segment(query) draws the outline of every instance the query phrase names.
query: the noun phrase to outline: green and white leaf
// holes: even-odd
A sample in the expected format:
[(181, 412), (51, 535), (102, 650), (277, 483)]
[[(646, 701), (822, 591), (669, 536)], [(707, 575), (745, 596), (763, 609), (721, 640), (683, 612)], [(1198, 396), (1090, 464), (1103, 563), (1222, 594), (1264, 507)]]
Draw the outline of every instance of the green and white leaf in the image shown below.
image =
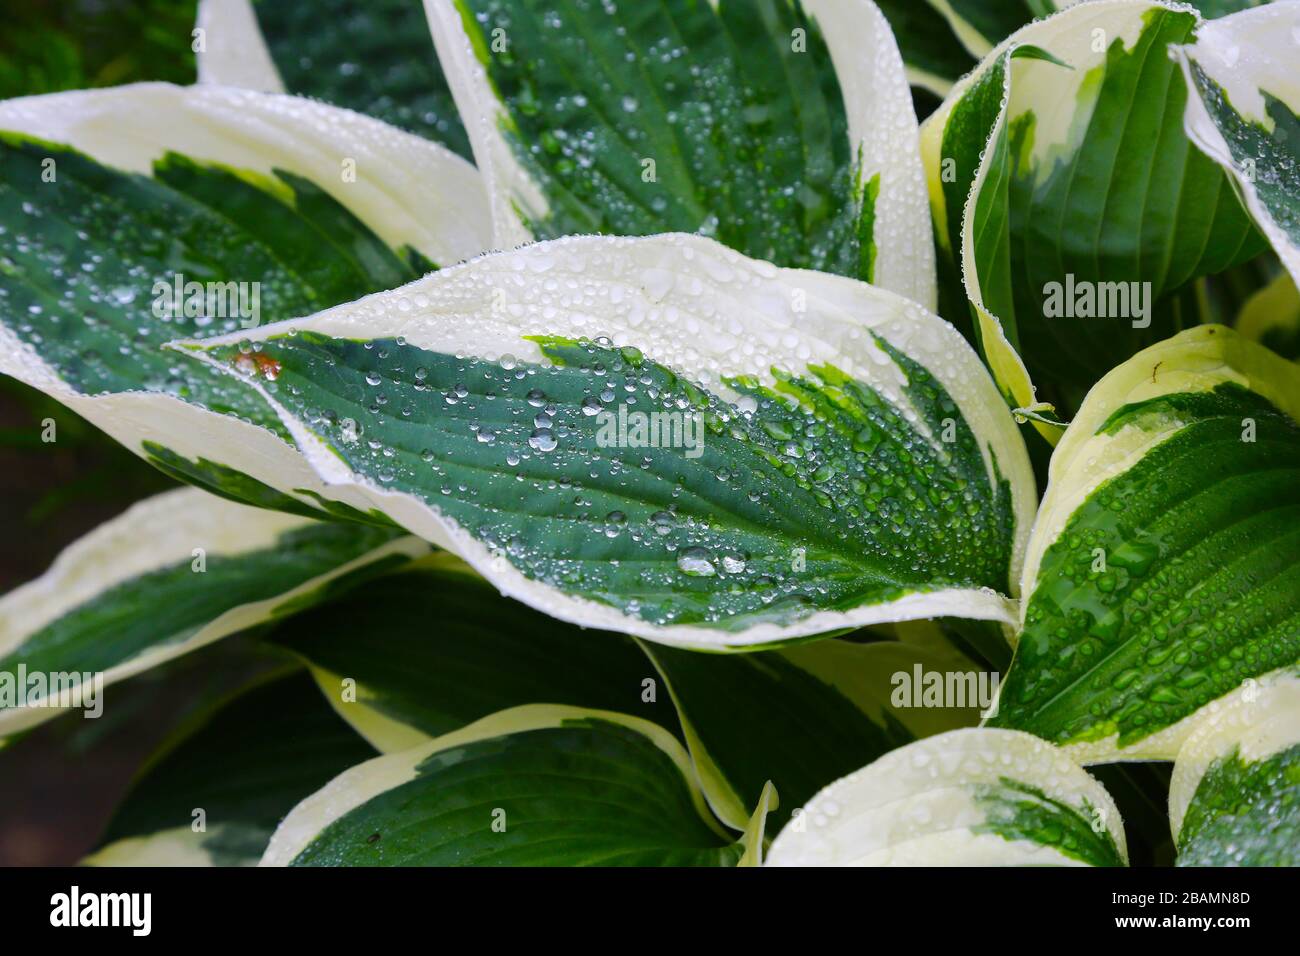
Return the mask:
[(1108, 375), (1092, 390), (1052, 457), (1049, 484), (1030, 541), (1022, 582), (1023, 622), (1016, 655), (1002, 687), (995, 725), (1027, 730), (1066, 747), (1082, 762), (1174, 758), (1203, 708), (1249, 679), (1300, 661), (1300, 368), (1222, 326), (1201, 326), (1143, 351)]
[(1242, 687), (1206, 708), (1176, 756), (1169, 800), (1171, 826), (1179, 847), (1178, 866), (1300, 866), (1300, 677), (1293, 668), (1245, 681)]
[(1199, 27), (1193, 42), (1173, 49), (1190, 92), (1183, 122), (1189, 139), (1231, 176), (1256, 225), (1266, 236), (1294, 280), (1300, 280), (1300, 116), (1300, 85), (1294, 68), (1300, 42), (1300, 8), (1294, 3), (1278, 3), (1239, 12)]
[(445, 78), (439, 66), (422, 5), (416, 0), (316, 0), (311, 4), (286, 3), (281, 0), (199, 0), (197, 21), (203, 42), (196, 55), (199, 81), (275, 93), (289, 92), (360, 112), (443, 144), (467, 159), (472, 159), (469, 144)]
[(642, 645), (660, 670), (677, 707), (691, 755), (705, 794), (718, 817), (732, 827), (742, 828), (768, 781), (774, 783), (783, 806), (768, 819), (780, 826), (794, 810), (826, 784), (914, 740), (921, 733), (975, 725), (979, 708), (907, 707), (896, 709), (891, 706), (900, 673), (911, 679), (915, 668), (942, 674), (971, 674), (976, 666), (958, 654), (930, 651), (888, 640), (864, 645), (839, 640), (824, 640), (783, 649), (740, 655), (705, 654), (654, 645)]
[(942, 734), (899, 749), (819, 792), (774, 840), (766, 859), (769, 866), (923, 866), (1128, 865), (1123, 824), (1114, 802), (1103, 787), (1059, 749), (1030, 734), (973, 727)]
[[(973, 335), (1009, 403), (1025, 409), (1045, 400), (1067, 421), (1094, 382), (1139, 350), (1202, 320), (1194, 282), (1255, 256), (1265, 247), (1222, 170), (1189, 143), (1180, 119), (1188, 95), (1165, 48), (1187, 40), (1201, 20), (1190, 7), (1144, 0), (1092, 0), (1026, 26), (991, 51), (976, 71), (962, 80), (924, 126), (921, 139), (944, 272), (962, 276), (975, 321)], [(1041, 432), (1054, 442), (1060, 430), (1036, 421)]]
[[(303, 99), (219, 88), (143, 84), (103, 90), (55, 94), (0, 102), (0, 370), (56, 398), (145, 458), (163, 461), (171, 473), (236, 498), (319, 514), (323, 488), (292, 447), (277, 418), (256, 395), (161, 347), (172, 338), (233, 331), (258, 322), (306, 314), (417, 278), (434, 263), (454, 262), (478, 252), (486, 242), (484, 197), (474, 169), (435, 145), (360, 115)], [(163, 295), (181, 280), (217, 290), (212, 303), (189, 309)]]
[(179, 489), (143, 501), (65, 549), (44, 575), (0, 597), (0, 735), (10, 735), (68, 711), (53, 695), (55, 680), (68, 693), (61, 700), (104, 706), (101, 689), (251, 626), (289, 614), (380, 571), (399, 566), (430, 551), (426, 543), (388, 529), (352, 523), (324, 523), (297, 516), (238, 505), (194, 489)]
[(113, 815), (98, 849), (82, 863), (100, 866), (256, 865), (277, 825), (295, 805), (348, 768), (373, 756), (375, 752), (330, 709), (307, 674), (299, 672), (267, 680), (234, 696), (184, 728), (151, 759)]
[(491, 198), (498, 248), (574, 234), (644, 235), (697, 231), (757, 259), (862, 278), (933, 308), (936, 302), (934, 257), (913, 106), (903, 66), (887, 20), (869, 0), (718, 0), (644, 0), (635, 4), (578, 3), (559, 8), (544, 0), (427, 0), (433, 35)]
[(369, 582), (365, 588), (282, 622), (269, 638), (308, 661), (324, 694), (341, 716), (383, 753), (404, 750), (455, 730), (498, 711), (525, 704), (550, 703), (629, 713), (678, 731), (677, 715), (666, 691), (647, 700), (647, 683), (657, 678), (655, 667), (631, 639), (614, 633), (588, 633), (505, 598), (461, 561), (442, 551), (412, 564), (408, 571)]
[(708, 811), (682, 744), (659, 725), (621, 714), (568, 707), (535, 705), (505, 710), (417, 748), (376, 758), (345, 772), (294, 808), (273, 836), (261, 865), (713, 865), (736, 865), (747, 850), (754, 853), (759, 824), (742, 840), (726, 833)]
[[(505, 593), (563, 620), (684, 646), (749, 648), (871, 623), (938, 616), (1007, 621), (1033, 502), (1033, 481), (1020, 435), (975, 355), (951, 326), (912, 303), (860, 282), (819, 273), (775, 269), (700, 237), (675, 235), (643, 239), (573, 238), (485, 257), (402, 288), (297, 321), (250, 331), (251, 346), (279, 367), (276, 379), (244, 378), (268, 399), (328, 486), (363, 498), (397, 523), (461, 556)], [(180, 345), (238, 378), (243, 335)], [(651, 435), (617, 427), (620, 416), (638, 408), (665, 415), (661, 447), (642, 447)], [(351, 435), (337, 425), (347, 418), (362, 427)]]

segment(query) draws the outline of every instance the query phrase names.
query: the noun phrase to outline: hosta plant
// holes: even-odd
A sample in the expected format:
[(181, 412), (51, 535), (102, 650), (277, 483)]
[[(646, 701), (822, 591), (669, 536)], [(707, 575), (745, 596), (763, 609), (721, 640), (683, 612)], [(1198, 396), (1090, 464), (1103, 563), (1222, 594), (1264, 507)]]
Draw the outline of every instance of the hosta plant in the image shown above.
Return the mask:
[(0, 598), (0, 734), (11, 740), (64, 711), (113, 709), (145, 672), (241, 632), (273, 667), (187, 725), (143, 768), (89, 863), (757, 865), (761, 864), (1300, 864), (1300, 371), (1295, 363), (1300, 280), (1300, 3), (914, 0), (426, 0), (203, 0), (193, 34), (200, 81), (57, 93), (0, 102), (0, 370), (62, 403), (180, 482), (69, 546), (45, 575)]

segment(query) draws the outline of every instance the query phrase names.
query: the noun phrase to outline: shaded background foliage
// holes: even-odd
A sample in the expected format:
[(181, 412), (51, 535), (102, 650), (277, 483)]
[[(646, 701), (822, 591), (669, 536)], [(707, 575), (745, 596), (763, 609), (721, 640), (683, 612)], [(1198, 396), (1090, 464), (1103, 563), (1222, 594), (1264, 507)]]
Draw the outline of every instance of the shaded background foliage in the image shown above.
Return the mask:
[(0, 35), (0, 98), (150, 80), (186, 83), (194, 81), (195, 64), (190, 35), (195, 20), (196, 0), (4, 0), (0, 4), (5, 26)]

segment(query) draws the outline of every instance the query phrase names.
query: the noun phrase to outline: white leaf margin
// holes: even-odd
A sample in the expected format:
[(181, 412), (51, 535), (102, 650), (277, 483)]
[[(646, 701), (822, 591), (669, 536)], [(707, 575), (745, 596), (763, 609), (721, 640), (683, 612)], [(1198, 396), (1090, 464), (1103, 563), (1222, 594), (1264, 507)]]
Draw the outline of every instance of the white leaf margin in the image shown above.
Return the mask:
[(1178, 752), (1174, 765), (1168, 798), (1171, 829), (1176, 844), (1181, 843), (1181, 832), (1187, 811), (1205, 774), (1215, 762), (1236, 752), (1245, 763), (1257, 763), (1300, 742), (1300, 670), (1284, 668), (1258, 678), (1245, 681), (1242, 686), (1199, 711), (1194, 724)]
[(1124, 860), (1128, 860), (1124, 829), (1116, 806), (1106, 789), (1057, 747), (1027, 732), (974, 728), (948, 732), (904, 746), (818, 792), (786, 825), (770, 847), (765, 866), (935, 866), (1086, 865), (1052, 847), (1027, 840), (1009, 840), (997, 834), (974, 832), (988, 817), (972, 796), (973, 787), (999, 784), (1004, 776), (1036, 788), (1050, 798), (1069, 805), (1094, 827), (1105, 826)]
[[(1089, 392), (1053, 453), (1049, 468), (1049, 482), (1029, 537), (1020, 587), (1020, 623), (1014, 632), (1007, 632), (1013, 647), (1019, 642), (1029, 604), (1036, 589), (1043, 555), (1061, 536), (1071, 517), (1101, 485), (1129, 470), (1185, 426), (1175, 414), (1139, 427), (1126, 425), (1113, 434), (1098, 433), (1109, 417), (1125, 406), (1176, 393), (1202, 393), (1227, 383), (1241, 386), (1265, 398), (1300, 422), (1300, 367), (1223, 325), (1204, 325), (1187, 329), (1138, 353), (1103, 377)], [(1119, 746), (1118, 732), (1102, 739), (1065, 744), (1063, 749), (1082, 764), (1172, 759), (1207, 710), (1217, 705), (1213, 703), (1128, 746)]]
[[(1289, 236), (1259, 196), (1253, 176), (1238, 162), (1204, 102), (1192, 72), (1193, 62), (1226, 92), (1231, 106), (1244, 120), (1271, 128), (1274, 123), (1265, 110), (1262, 89), (1281, 99), (1294, 112), (1300, 112), (1300, 85), (1295, 65), (1300, 52), (1300, 3), (1279, 2), (1251, 8), (1200, 25), (1193, 43), (1173, 47), (1170, 54), (1181, 67), (1188, 90), (1183, 127), (1192, 143), (1228, 173), (1245, 208), (1272, 246), (1295, 282), (1300, 283), (1300, 246)], [(1300, 194), (1294, 200), (1300, 207)]]
[[(814, 271), (782, 269), (744, 256), (702, 236), (667, 234), (645, 238), (569, 237), (483, 257), (392, 290), (318, 313), (306, 320), (277, 323), (236, 335), (172, 343), (231, 375), (239, 374), (204, 350), (306, 330), (344, 340), (399, 336), (415, 348), (496, 359), (507, 353), (524, 363), (549, 364), (538, 345), (522, 336), (543, 334), (574, 338), (611, 336), (732, 400), (735, 396), (720, 379), (745, 373), (771, 384), (769, 367), (826, 362), (871, 385), (899, 408), (909, 409), (903, 373), (871, 339), (872, 331), (927, 368), (951, 396), (980, 444), (990, 482), (994, 480), (994, 461), (1010, 488), (1015, 519), (1009, 588), (1014, 591), (1036, 505), (1035, 483), (1022, 436), (975, 352), (951, 325), (907, 299), (858, 281)], [(332, 495), (360, 496), (406, 529), (461, 557), (505, 594), (551, 616), (586, 627), (619, 631), (662, 643), (708, 650), (750, 648), (863, 625), (945, 616), (1013, 623), (1018, 615), (1014, 599), (976, 587), (909, 594), (897, 600), (847, 611), (821, 611), (788, 626), (764, 621), (738, 633), (691, 625), (656, 626), (605, 604), (571, 596), (529, 579), (428, 503), (413, 495), (384, 488), (356, 473), (304, 422), (275, 401), (257, 379), (244, 379), (274, 408)], [(790, 305), (795, 288), (805, 293), (806, 311), (795, 313)]]
[(285, 495), (303, 506), (319, 510), (322, 518), (329, 517), (317, 497), (331, 499), (364, 512), (370, 507), (367, 499), (346, 489), (328, 489), (297, 449), (269, 430), (233, 416), (214, 412), (169, 394), (139, 391), (85, 395), (63, 381), (29, 344), (22, 342), (10, 328), (0, 323), (0, 374), (7, 374), (53, 398), (146, 461), (150, 456), (145, 443), (155, 443), (193, 463), (204, 459), (232, 469)]
[[(379, 696), (371, 685), (313, 663), (309, 654), (299, 654), (321, 693), (337, 715), (381, 754), (399, 752), (429, 742), (434, 736), (387, 712), (373, 703)], [(472, 568), (453, 554), (446, 551), (435, 551), (402, 570), (415, 573), (432, 569), (445, 573), (460, 574), (480, 584), (484, 581)], [(344, 700), (345, 681), (351, 681), (350, 687), (356, 698)]]
[[(853, 155), (861, 157), (863, 182), (880, 174), (880, 188), (875, 207), (875, 283), (934, 310), (937, 302), (937, 281), (924, 169), (920, 159), (918, 126), (902, 58), (887, 20), (871, 0), (803, 0), (803, 11), (820, 26), (841, 86)], [(491, 201), (496, 248), (510, 248), (533, 240), (518, 211), (519, 207), (544, 216), (549, 202), (514, 155), (500, 127), (506, 114), (469, 39), (456, 0), (424, 0), (438, 56), (471, 141), (477, 165), (483, 174)]]
[[(981, 154), (980, 163), (961, 211), (961, 250), (951, 250), (960, 266), (965, 294), (974, 312), (986, 359), (998, 383), (1022, 409), (1037, 406), (1036, 389), (1022, 357), (1012, 345), (1000, 321), (985, 305), (975, 261), (973, 221), (979, 197), (987, 180), (996, 144), (1009, 122), (1013, 81), (1017, 91), (1017, 115), (1032, 108), (1039, 122), (1035, 136), (1035, 150), (1064, 148), (1085, 131), (1072, 105), (1076, 93), (1083, 87), (1088, 68), (1104, 62), (1106, 54), (1093, 50), (1094, 31), (1101, 30), (1107, 46), (1121, 38), (1130, 47), (1143, 28), (1146, 13), (1156, 8), (1200, 15), (1187, 4), (1165, 0), (1092, 0), (1063, 4), (1055, 14), (1031, 22), (987, 51), (979, 65), (955, 84), (941, 105), (921, 124), (920, 141), (930, 199), (939, 228), (936, 234), (946, 249), (948, 217), (957, 211), (947, 209), (942, 186), (944, 163), (942, 148), (947, 123), (960, 99), (1000, 60), (1007, 57), (1000, 109)], [(1074, 69), (1035, 58), (1012, 59), (1017, 47), (1039, 46)], [(1035, 420), (1033, 425), (1046, 440), (1055, 445), (1062, 431), (1059, 427)]]
[[(19, 649), (34, 633), (115, 587), (161, 568), (194, 560), (194, 549), (202, 548), (205, 559), (251, 553), (273, 548), (282, 534), (317, 523), (315, 519), (241, 505), (197, 489), (180, 488), (147, 498), (65, 548), (43, 575), (0, 597), (0, 659)], [(181, 640), (162, 641), (106, 670), (102, 675), (104, 688), (268, 619), (278, 608), (346, 574), (394, 555), (415, 559), (431, 552), (428, 544), (416, 538), (404, 535), (271, 598), (233, 607)], [(60, 715), (68, 708), (30, 706), (0, 710), (0, 736), (12, 735)], [(68, 670), (80, 672), (70, 661)]]
[(1108, 419), (1123, 407), (1171, 394), (1208, 392), (1224, 384), (1239, 385), (1269, 400), (1300, 422), (1300, 368), (1224, 325), (1198, 325), (1146, 348), (1109, 372), (1087, 394), (1053, 454), (1048, 471), (1048, 486), (1031, 532), (1021, 582), (1021, 592), (1027, 601), (1034, 590), (1043, 557), (1073, 515), (1100, 485), (1135, 466), (1150, 451), (1182, 429), (1183, 422), (1171, 417), (1159, 428), (1122, 428), (1115, 434), (1097, 434)]
[[(51, 94), (0, 101), (0, 129), (70, 146), (107, 165), (148, 176), (154, 162), (170, 150), (201, 160), (269, 175), (277, 166), (312, 180), (360, 218), (394, 249), (408, 244), (435, 262), (457, 262), (480, 253), (489, 242), (487, 202), (477, 170), (444, 148), (360, 114), (301, 98), (211, 86), (180, 87), (162, 83), (144, 83), (106, 89)], [(0, 322), (0, 371), (58, 400), (143, 458), (143, 442), (153, 441), (190, 460), (208, 459), (246, 474), (314, 508), (319, 502), (293, 493), (301, 489), (324, 497), (326, 490), (295, 448), (262, 427), (205, 409), (164, 393), (138, 391), (85, 395), (68, 384), (7, 325)], [(341, 173), (345, 159), (356, 159), (356, 182), (345, 183)], [(334, 495), (345, 504), (365, 508), (361, 497)]]
[(1300, 368), (1225, 326), (1206, 325), (1187, 329), (1136, 354), (1102, 378), (1087, 394), (1076, 416), (1054, 451), (1049, 468), (1049, 482), (1029, 538), (1020, 589), (1026, 606), (1036, 584), (1044, 552), (1059, 538), (1070, 518), (1099, 486), (1135, 466), (1155, 447), (1178, 432), (1184, 423), (1172, 416), (1159, 427), (1124, 427), (1114, 434), (1097, 434), (1106, 421), (1122, 407), (1175, 393), (1201, 393), (1226, 383), (1237, 384), (1269, 400), (1300, 422)]
[[(280, 167), (310, 180), (352, 212), (394, 250), (409, 245), (440, 266), (456, 263), (488, 249), (488, 203), (481, 179), (474, 167), (442, 146), (356, 112), (301, 97), (204, 84), (186, 87), (163, 83), (141, 83), (103, 89), (54, 93), (0, 101), (0, 130), (16, 132), (71, 147), (119, 170), (150, 175), (153, 163), (170, 150), (200, 160), (268, 176)], [(355, 182), (344, 176), (346, 162), (355, 164)]]
[[(711, 830), (724, 839), (735, 839), (734, 835), (727, 833), (710, 812), (684, 747), (669, 731), (650, 721), (616, 712), (552, 704), (528, 704), (500, 711), (408, 750), (385, 754), (352, 767), (300, 802), (284, 819), (271, 838), (259, 866), (288, 866), (332, 823), (381, 794), (416, 779), (419, 765), (435, 754), (497, 737), (537, 730), (558, 728), (570, 722), (600, 720), (624, 726), (645, 736), (671, 759), (690, 791), (694, 808)], [(757, 812), (764, 815), (770, 806), (766, 789)]]
[(196, 17), (196, 41), (201, 38), (202, 44), (196, 52), (196, 63), (199, 83), (217, 84), (275, 93), (285, 93), (286, 89), (261, 32), (251, 0), (200, 0)]

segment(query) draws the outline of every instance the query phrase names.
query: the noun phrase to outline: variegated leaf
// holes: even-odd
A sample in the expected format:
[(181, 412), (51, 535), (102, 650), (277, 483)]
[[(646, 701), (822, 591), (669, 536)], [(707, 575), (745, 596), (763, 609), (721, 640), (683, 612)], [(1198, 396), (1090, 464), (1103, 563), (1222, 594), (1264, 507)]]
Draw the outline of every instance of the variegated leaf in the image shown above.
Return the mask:
[(1178, 866), (1300, 866), (1300, 673), (1293, 667), (1251, 680), (1203, 711), (1178, 753), (1171, 781), (1169, 800), (1171, 826), (1179, 847)]
[(1031, 734), (974, 727), (942, 734), (894, 751), (869, 766), (823, 789), (800, 811), (775, 840), (766, 859), (769, 866), (990, 866), (1063, 865), (1122, 866), (1127, 864), (1125, 836), (1116, 806), (1104, 788), (1060, 750)]
[(1296, 81), (1295, 64), (1300, 48), (1300, 6), (1294, 3), (1276, 3), (1241, 12), (1199, 27), (1192, 43), (1174, 48), (1189, 90), (1184, 123), (1188, 138), (1232, 177), (1255, 223), (1266, 236), (1294, 280), (1300, 279), (1300, 111), (1300, 82)]
[(588, 232), (635, 236), (682, 231), (706, 234), (746, 254), (784, 266), (810, 268), (866, 279), (932, 308), (935, 302), (933, 252), (914, 112), (904, 71), (888, 22), (870, 0), (721, 0), (717, 3), (663, 0), (614, 5), (585, 0), (560, 8), (539, 0), (427, 0), (433, 36), (492, 198), (497, 247)]
[(320, 515), (321, 485), (293, 448), (277, 418), (256, 395), (160, 347), (171, 338), (216, 334), (311, 312), (409, 281), (432, 267), (476, 254), (486, 241), (484, 198), (473, 168), (435, 145), (354, 113), (301, 99), (220, 88), (143, 84), (104, 90), (56, 94), (0, 102), (0, 371), (43, 391), (176, 476), (238, 499)]
[[(1203, 319), (1194, 281), (1256, 256), (1265, 246), (1222, 171), (1190, 143), (1181, 126), (1187, 92), (1166, 49), (1189, 38), (1201, 20), (1187, 5), (1141, 0), (1091, 0), (1026, 26), (997, 46), (924, 124), (921, 139), (944, 274), (962, 283), (975, 320), (971, 333), (1012, 407), (1035, 408), (1045, 401), (1067, 422), (1093, 383), (1137, 351)], [(1053, 442), (1061, 431), (1040, 415), (1039, 430)], [(958, 295), (944, 310), (954, 320), (961, 319)]]
[(0, 597), (0, 736), (10, 735), (77, 707), (97, 716), (102, 713), (105, 687), (239, 631), (294, 612), (380, 571), (396, 567), (430, 551), (426, 543), (388, 529), (352, 523), (332, 523), (235, 504), (196, 489), (178, 489), (141, 502), (64, 550), (46, 574)]
[(1024, 608), (1019, 642), (992, 724), (1037, 733), (1087, 762), (1174, 758), (1203, 707), (1250, 679), (1300, 659), (1300, 368), (1221, 326), (1202, 326), (1142, 351), (1095, 386), (1053, 455), (1049, 484), (1029, 544), (1022, 585)]
[(703, 237), (668, 236), (643, 239), (580, 238), (543, 243), (473, 261), (403, 288), (294, 322), (178, 346), (248, 382), (276, 409), (325, 482), (465, 559), (506, 593), (562, 619), (686, 646), (751, 648), (865, 623), (944, 615), (1006, 621), (1035, 494), (1021, 437), (973, 352), (950, 326), (913, 303), (853, 280), (756, 263)]
[(506, 710), (410, 750), (383, 756), (354, 767), (299, 804), (273, 835), (261, 865), (661, 865), (726, 866), (758, 860), (763, 817), (773, 798), (765, 792), (752, 825), (741, 839), (727, 833), (708, 811), (683, 746), (660, 726), (622, 714), (540, 704)]

